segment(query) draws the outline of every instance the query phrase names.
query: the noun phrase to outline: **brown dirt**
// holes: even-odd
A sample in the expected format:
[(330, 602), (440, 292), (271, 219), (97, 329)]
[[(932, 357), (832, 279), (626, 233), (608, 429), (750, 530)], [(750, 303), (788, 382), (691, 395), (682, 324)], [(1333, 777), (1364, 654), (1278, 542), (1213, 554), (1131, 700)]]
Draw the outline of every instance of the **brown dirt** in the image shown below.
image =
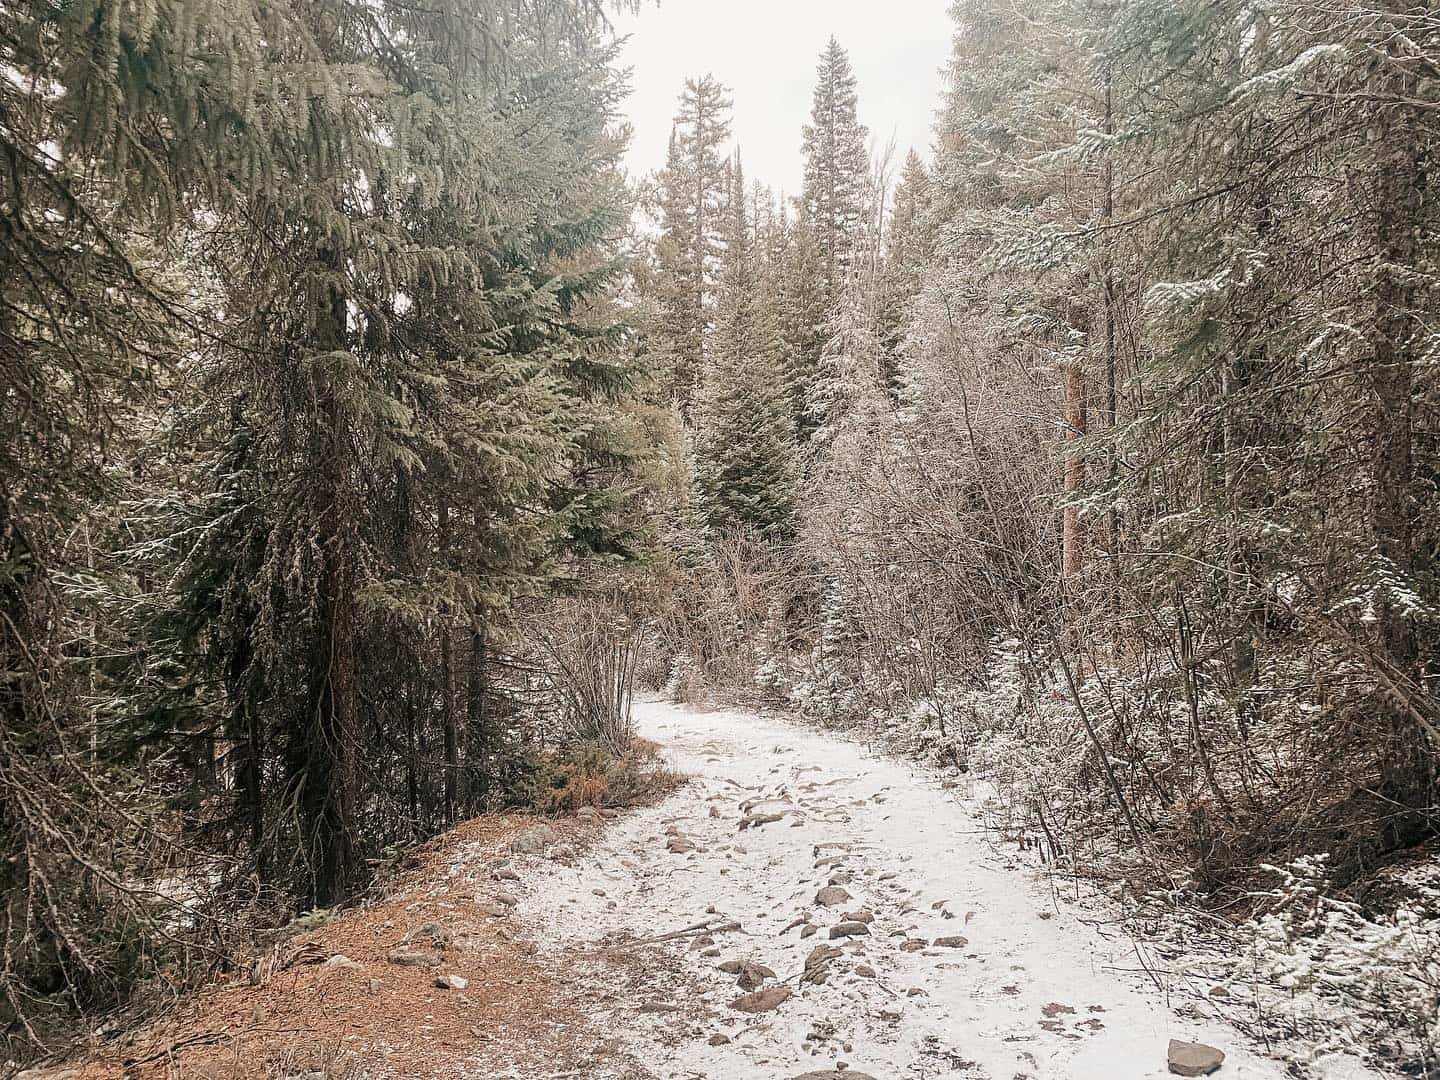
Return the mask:
[[(590, 1024), (584, 1002), (575, 1000), (559, 977), (543, 968), (514, 919), (490, 917), (479, 908), (499, 891), (522, 891), (526, 876), (543, 872), (541, 856), (509, 857), (509, 839), (542, 819), (523, 815), (504, 815), (472, 820), (417, 850), (383, 899), (343, 913), (321, 927), (285, 942), (282, 957), (301, 949), (298, 958), (256, 987), (250, 981), (214, 987), (184, 999), (164, 1020), (90, 1051), (73, 1080), (255, 1080), (319, 1074), (330, 1080), (421, 1078), (452, 1080), (493, 1076), (498, 1067), (519, 1077), (575, 1070), (580, 1077), (598, 1056), (614, 1064), (615, 1047)], [(397, 966), (386, 959), (409, 931), (433, 921), (454, 936), (438, 968)], [(582, 849), (601, 827), (575, 818), (548, 821), (560, 841)], [(435, 975), (454, 973), (470, 981), (463, 992), (434, 987)], [(494, 867), (510, 858), (521, 882), (494, 881)], [(325, 967), (322, 961), (340, 953), (359, 964), (359, 969)]]

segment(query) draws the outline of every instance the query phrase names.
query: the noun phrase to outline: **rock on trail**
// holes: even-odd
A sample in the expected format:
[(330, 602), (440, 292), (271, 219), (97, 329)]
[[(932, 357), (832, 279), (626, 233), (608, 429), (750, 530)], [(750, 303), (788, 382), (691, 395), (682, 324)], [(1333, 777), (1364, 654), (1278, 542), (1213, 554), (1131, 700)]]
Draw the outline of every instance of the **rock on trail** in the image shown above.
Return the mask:
[[(541, 956), (630, 1058), (656, 1078), (750, 1080), (883, 1080), (959, 1076), (972, 1080), (1102, 1080), (1214, 1074), (1222, 1080), (1282, 1080), (1288, 1073), (1191, 997), (1173, 995), (1192, 1015), (1179, 1016), (1144, 972), (1129, 938), (1062, 905), (1023, 854), (984, 829), (981, 807), (964, 784), (913, 764), (886, 759), (847, 739), (743, 712), (702, 712), (656, 702), (636, 703), (637, 728), (694, 780), (664, 802), (611, 822), (586, 850), (560, 861), (543, 829), (512, 845), (512, 860), (533, 884), (508, 919), (543, 944)], [(599, 1080), (637, 1075), (598, 1061), (584, 1075)], [(641, 1008), (658, 1000), (675, 1007)]]

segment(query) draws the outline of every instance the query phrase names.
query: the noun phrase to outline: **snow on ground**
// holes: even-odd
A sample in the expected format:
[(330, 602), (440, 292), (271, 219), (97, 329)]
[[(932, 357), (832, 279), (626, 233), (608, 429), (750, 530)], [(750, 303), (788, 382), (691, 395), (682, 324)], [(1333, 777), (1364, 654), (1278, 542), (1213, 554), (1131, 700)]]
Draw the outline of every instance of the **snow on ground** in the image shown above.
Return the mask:
[[(1204, 1041), (1227, 1052), (1220, 1080), (1280, 1078), (1288, 1074), (1218, 1017), (1177, 1016), (1164, 983), (1147, 976), (1132, 940), (1060, 901), (1020, 854), (984, 831), (979, 805), (942, 788), (937, 774), (872, 754), (852, 741), (742, 712), (701, 712), (657, 702), (637, 703), (639, 733), (658, 742), (694, 781), (669, 800), (619, 821), (574, 866), (558, 867), (522, 903), (521, 916), (534, 927), (547, 959), (595, 1002), (593, 1020), (657, 1077), (778, 1080), (844, 1065), (882, 1080), (956, 1075), (990, 1080), (1165, 1077), (1169, 1039)], [(728, 1007), (742, 991), (717, 965), (731, 959), (764, 963), (795, 993), (775, 1009), (751, 1015)], [(807, 956), (820, 944), (840, 947), (823, 984), (800, 980)], [(708, 919), (732, 919), (740, 929), (633, 945)], [(858, 911), (874, 913), (867, 936), (830, 940), (829, 929)], [(815, 895), (834, 878), (853, 898), (838, 907), (819, 906)], [(1320, 1063), (1326, 1077), (1366, 1075), (1353, 1061)], [(748, 812), (781, 818), (739, 830)], [(818, 929), (803, 939), (803, 917)]]

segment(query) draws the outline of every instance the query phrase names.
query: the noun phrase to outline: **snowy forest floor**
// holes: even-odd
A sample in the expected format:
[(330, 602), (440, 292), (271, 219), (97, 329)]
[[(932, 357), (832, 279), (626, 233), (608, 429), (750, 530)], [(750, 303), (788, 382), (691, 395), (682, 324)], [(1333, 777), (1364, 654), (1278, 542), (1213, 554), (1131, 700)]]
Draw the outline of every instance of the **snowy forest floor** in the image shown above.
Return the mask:
[[(1201, 1041), (1226, 1051), (1222, 1079), (1294, 1076), (1218, 1014), (1206, 988), (1161, 973), (1100, 900), (1064, 900), (1024, 853), (987, 830), (975, 794), (920, 766), (875, 755), (852, 740), (746, 712), (710, 711), (643, 701), (636, 706), (640, 734), (658, 743), (691, 781), (660, 803), (607, 822), (593, 814), (543, 826), (521, 815), (470, 823), (425, 849), (388, 896), (289, 943), (261, 984), (214, 990), (74, 1077), (109, 1076), (119, 1054), (134, 1063), (122, 1075), (140, 1077), (441, 1077), (456, 1080), (721, 1080), (783, 1080), (808, 1075), (889, 1080), (950, 1076), (994, 1080), (1166, 1076), (1169, 1039)], [(1351, 1059), (1332, 1058), (1311, 1064), (1305, 1074), (1337, 1079), (1372, 1075)], [(396, 947), (421, 954), (414, 964), (396, 964)], [(453, 990), (435, 985), (448, 974), (466, 981)]]

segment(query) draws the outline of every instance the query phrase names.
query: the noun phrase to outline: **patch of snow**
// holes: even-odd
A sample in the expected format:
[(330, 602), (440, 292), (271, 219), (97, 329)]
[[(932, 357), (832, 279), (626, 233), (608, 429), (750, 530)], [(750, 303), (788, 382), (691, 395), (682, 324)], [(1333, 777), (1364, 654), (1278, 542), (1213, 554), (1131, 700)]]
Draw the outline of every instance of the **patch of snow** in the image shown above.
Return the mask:
[[(573, 865), (554, 868), (521, 905), (551, 962), (611, 1011), (595, 1020), (657, 1077), (778, 1080), (843, 1064), (881, 1078), (948, 1076), (1062, 1078), (1164, 1078), (1169, 1039), (1207, 1043), (1226, 1052), (1220, 1080), (1282, 1080), (1288, 1072), (1208, 1006), (1202, 992), (1179, 993), (1178, 976), (1151, 972), (1142, 948), (1114, 927), (1114, 915), (1060, 899), (1026, 853), (998, 846), (984, 826), (978, 791), (943, 790), (938, 772), (874, 754), (852, 741), (741, 711), (704, 712), (643, 700), (635, 706), (639, 734), (657, 742), (694, 781), (660, 805), (626, 816)], [(772, 1011), (746, 1015), (728, 1006), (743, 991), (717, 967), (725, 959), (767, 964), (795, 993)], [(740, 930), (713, 932), (715, 955), (703, 957), (694, 933), (625, 949), (617, 943), (656, 938), (707, 919), (738, 921)], [(823, 985), (799, 980), (807, 957), (820, 944), (840, 947)], [(1378, 1076), (1349, 1057), (1314, 1062), (1315, 1075), (1347, 1080)], [(828, 929), (860, 910), (874, 913), (867, 935), (831, 941)], [(816, 905), (816, 895), (834, 876), (854, 898), (836, 908)], [(740, 821), (759, 807), (783, 813), (779, 820), (738, 831)], [(616, 953), (646, 958), (641, 979), (612, 959)], [(666, 842), (678, 833), (697, 847), (672, 854)], [(965, 939), (957, 948), (928, 945), (941, 938)], [(631, 987), (618, 995), (616, 983), (629, 974)], [(818, 928), (803, 939), (801, 919)]]

